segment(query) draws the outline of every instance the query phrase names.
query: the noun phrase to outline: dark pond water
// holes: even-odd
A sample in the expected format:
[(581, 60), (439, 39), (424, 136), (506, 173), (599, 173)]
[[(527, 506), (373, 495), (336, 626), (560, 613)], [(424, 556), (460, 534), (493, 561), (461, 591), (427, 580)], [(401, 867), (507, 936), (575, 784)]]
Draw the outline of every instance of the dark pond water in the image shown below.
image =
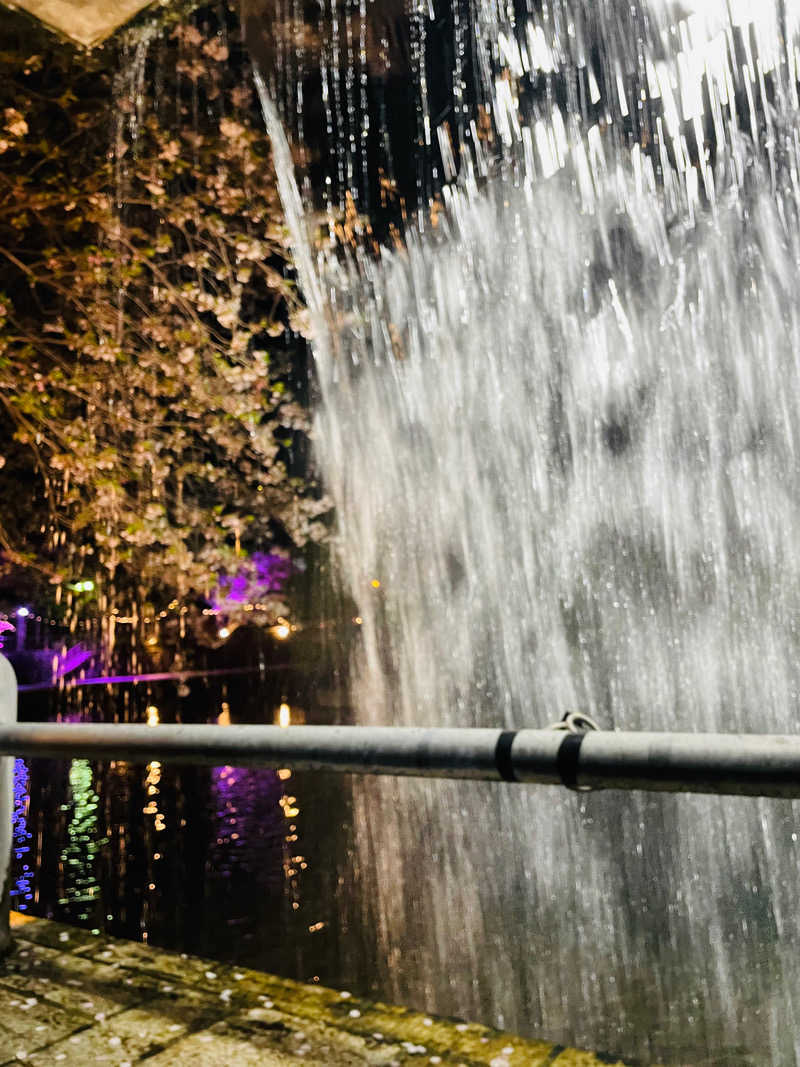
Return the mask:
[[(16, 760), (12, 906), (19, 910), (182, 951), (263, 969), (304, 980), (369, 992), (369, 938), (347, 918), (357, 912), (349, 883), (353, 879), (349, 779), (341, 776), (291, 772), (284, 768), (186, 767), (158, 761), (139, 766), (121, 762), (36, 760)], [(21, 693), (20, 718), (119, 721), (254, 723), (276, 721), (281, 703), (289, 705), (292, 721), (347, 722), (334, 672), (263, 663), (260, 670), (174, 682), (87, 687), (77, 691)], [(341, 952), (347, 935), (349, 957), (361, 959), (360, 974), (350, 972)], [(363, 951), (351, 951), (363, 933)]]

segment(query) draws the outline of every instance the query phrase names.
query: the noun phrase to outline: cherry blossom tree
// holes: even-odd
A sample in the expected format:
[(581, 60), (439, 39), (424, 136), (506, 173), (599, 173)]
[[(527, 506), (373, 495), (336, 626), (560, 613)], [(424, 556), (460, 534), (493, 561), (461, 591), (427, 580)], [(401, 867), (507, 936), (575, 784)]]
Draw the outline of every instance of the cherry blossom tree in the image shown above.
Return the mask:
[(245, 57), (225, 15), (200, 13), (171, 31), (132, 33), (101, 53), (83, 56), (53, 42), (31, 54), (12, 16), (0, 32), (0, 335), (0, 551), (7, 581), (27, 575), (58, 590), (90, 578), (103, 604), (212, 594), (221, 576), (244, 573), (253, 552), (289, 553), (326, 537), (328, 504), (308, 472), (306, 381), (302, 320), (266, 137), (256, 112)]

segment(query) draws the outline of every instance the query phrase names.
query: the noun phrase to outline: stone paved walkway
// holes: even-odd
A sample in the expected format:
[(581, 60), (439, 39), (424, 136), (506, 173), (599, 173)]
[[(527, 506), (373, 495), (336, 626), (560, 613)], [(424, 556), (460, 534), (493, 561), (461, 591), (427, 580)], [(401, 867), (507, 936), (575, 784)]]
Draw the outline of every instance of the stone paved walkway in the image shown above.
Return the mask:
[(400, 1008), (360, 1000), (346, 993), (294, 982), (263, 973), (158, 950), (142, 944), (92, 935), (87, 931), (16, 914), (11, 916), (16, 948), (0, 965), (0, 989), (4, 1003), (0, 1018), (0, 1065), (43, 1067), (91, 1067), (95, 1065), (173, 1067), (296, 1067), (301, 1063), (332, 1067), (384, 1067), (437, 1064), (471, 1067), (599, 1067), (620, 1061), (524, 1039), (479, 1026), (426, 1016)]

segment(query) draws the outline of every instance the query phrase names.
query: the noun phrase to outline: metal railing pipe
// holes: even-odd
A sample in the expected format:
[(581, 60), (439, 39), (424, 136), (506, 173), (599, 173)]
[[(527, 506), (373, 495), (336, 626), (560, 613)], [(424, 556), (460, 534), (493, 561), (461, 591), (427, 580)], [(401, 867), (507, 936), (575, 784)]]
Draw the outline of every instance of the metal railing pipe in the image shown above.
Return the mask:
[[(800, 797), (800, 737), (779, 735), (683, 733), (679, 732), (630, 732), (597, 730), (581, 734), (557, 734), (559, 781), (576, 788), (637, 790), (794, 798)], [(549, 731), (521, 730), (516, 736), (512, 750), (512, 761), (519, 781), (545, 781), (554, 742), (541, 736)]]
[(338, 726), (198, 725), (164, 725), (21, 723), (13, 727), (0, 724), (0, 752), (26, 756), (75, 757), (141, 762), (156, 759), (184, 763), (254, 765), (362, 773), (499, 779), (494, 756), (499, 731), (495, 729), (468, 729)]
[(584, 733), (526, 729), (513, 731), (485, 728), (442, 728), (335, 726), (160, 725), (154, 728), (138, 725), (26, 723), (0, 725), (0, 755), (37, 756), (146, 762), (157, 759), (178, 763), (252, 765), (371, 774), (456, 778), (561, 785), (580, 788), (689, 792), (792, 798), (800, 797), (800, 737), (783, 736), (595, 731)]

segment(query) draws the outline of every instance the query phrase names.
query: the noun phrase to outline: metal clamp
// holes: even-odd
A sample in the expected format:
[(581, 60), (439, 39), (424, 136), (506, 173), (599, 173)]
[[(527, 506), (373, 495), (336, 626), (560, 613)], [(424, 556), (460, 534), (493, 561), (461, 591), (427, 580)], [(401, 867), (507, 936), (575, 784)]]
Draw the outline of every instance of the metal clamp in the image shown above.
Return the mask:
[(589, 716), (580, 712), (565, 712), (561, 719), (557, 722), (552, 724), (549, 728), (554, 730), (565, 731), (575, 734), (584, 734), (589, 731), (600, 730), (601, 728), (597, 722)]

